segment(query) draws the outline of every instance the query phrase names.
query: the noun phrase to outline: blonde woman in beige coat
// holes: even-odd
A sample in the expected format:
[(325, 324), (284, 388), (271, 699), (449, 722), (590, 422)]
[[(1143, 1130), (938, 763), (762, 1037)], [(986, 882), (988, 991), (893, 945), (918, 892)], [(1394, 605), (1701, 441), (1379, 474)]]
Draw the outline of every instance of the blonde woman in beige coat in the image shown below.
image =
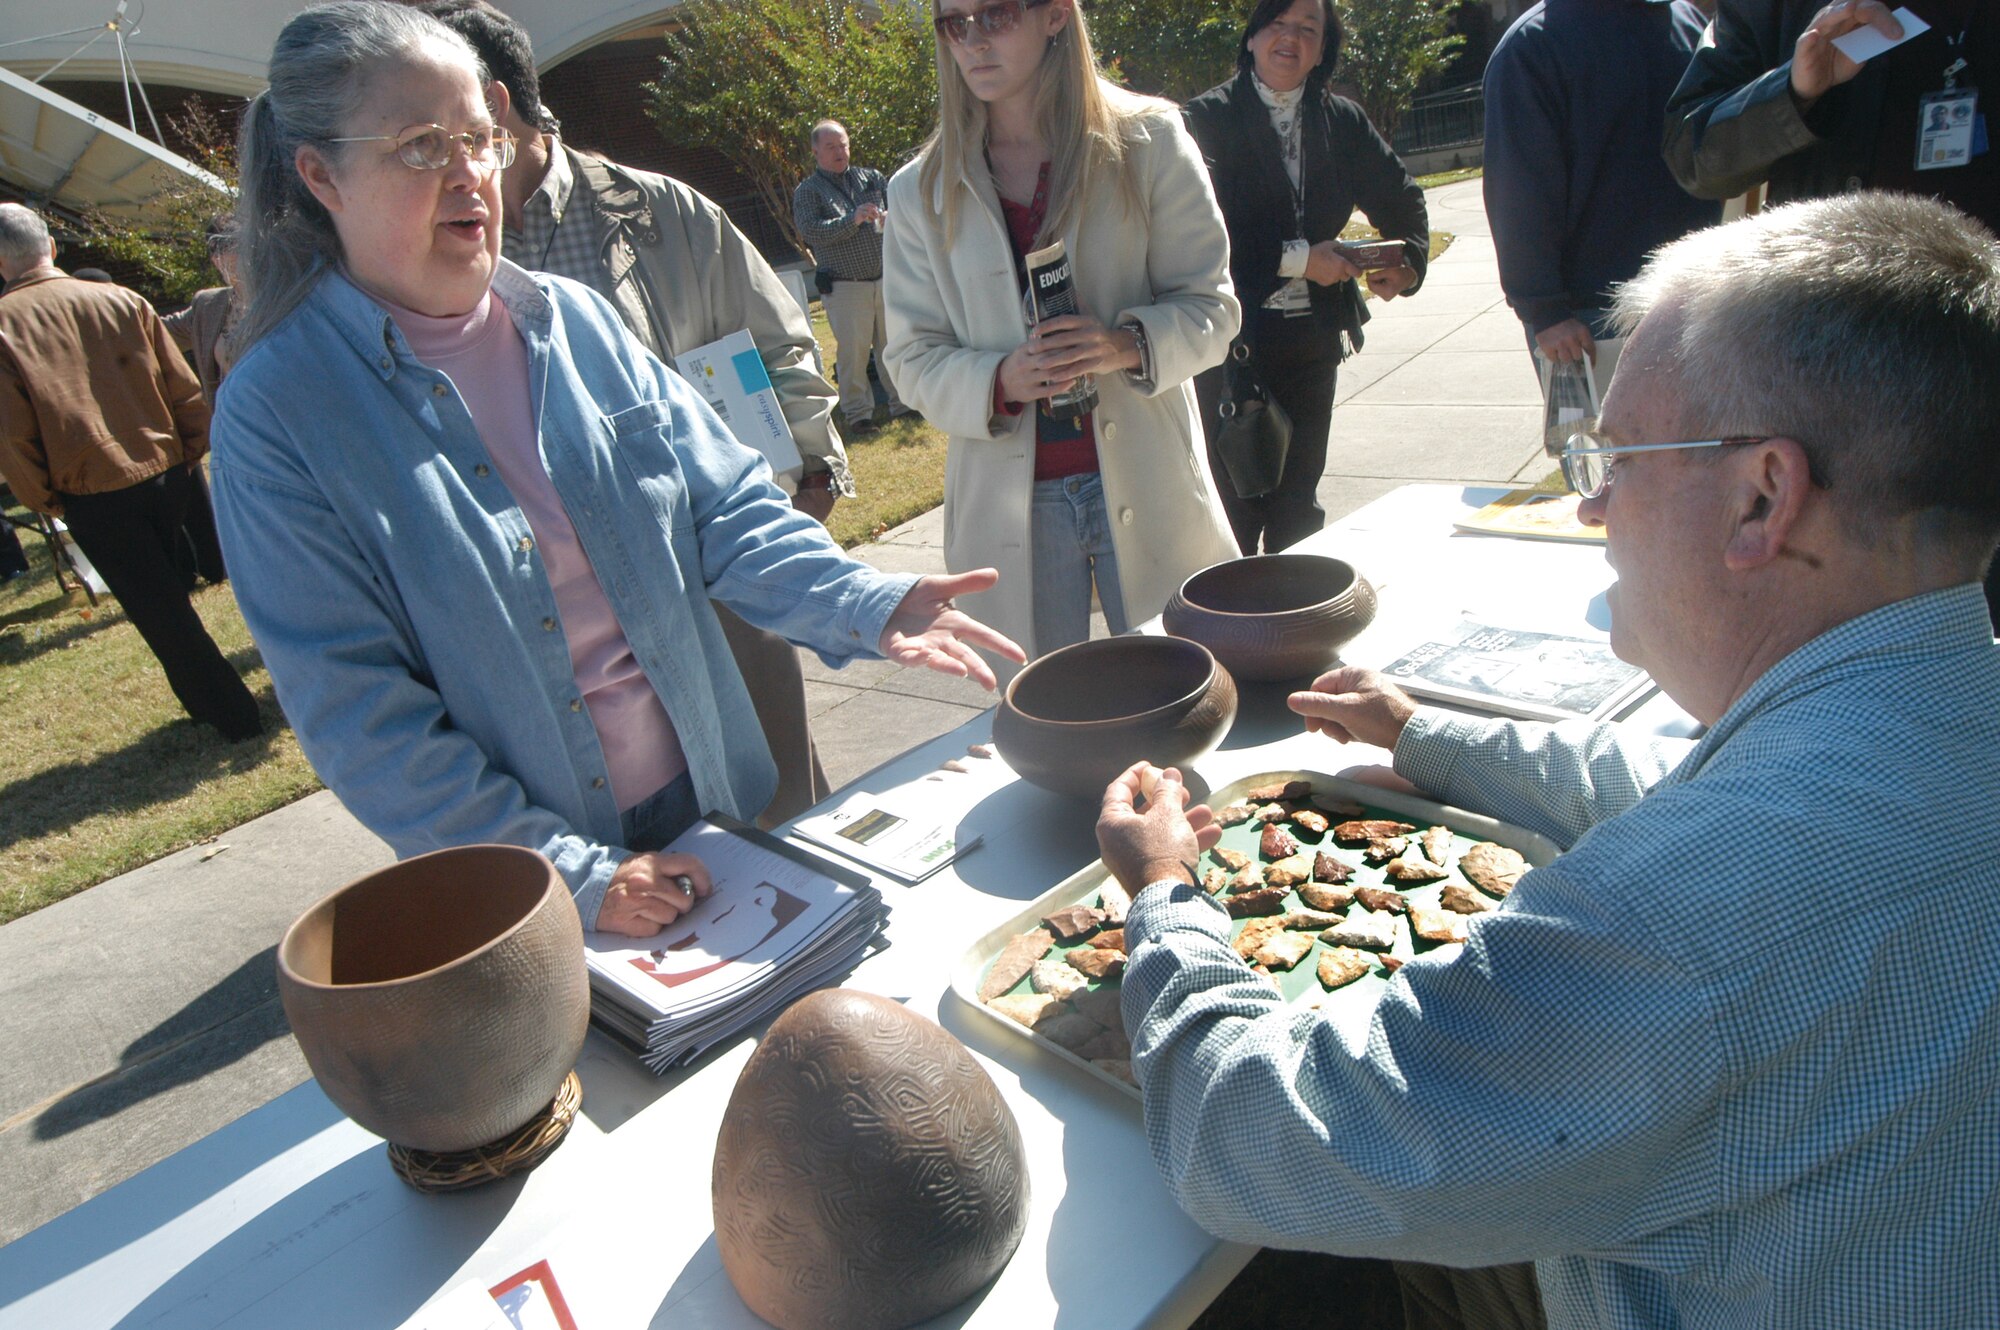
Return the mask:
[[(1097, 77), (1084, 22), (1069, 0), (943, 0), (937, 7), (940, 125), (923, 151), (891, 180), (884, 258), (889, 338), (885, 357), (904, 400), (949, 434), (944, 524), (948, 568), (998, 567), (1000, 582), (965, 608), (1039, 655), (1087, 637), (1092, 583), (1114, 633), (1156, 614), (1187, 574), (1237, 554), (1201, 445), (1190, 379), (1223, 358), (1241, 318), (1228, 273), (1227, 236), (1199, 153), (1170, 104), (1125, 93)], [(1059, 239), (1068, 247), (1081, 314), (1027, 324), (1022, 255)], [(1085, 374), (1094, 376), (1099, 403), (1082, 422), (1069, 422), (1046, 406)]]

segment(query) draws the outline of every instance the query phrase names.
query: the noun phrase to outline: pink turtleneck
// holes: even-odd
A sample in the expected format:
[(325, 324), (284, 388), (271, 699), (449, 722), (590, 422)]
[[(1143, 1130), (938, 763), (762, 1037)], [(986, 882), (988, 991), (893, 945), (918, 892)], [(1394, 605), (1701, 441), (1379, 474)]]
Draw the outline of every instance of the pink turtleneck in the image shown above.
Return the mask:
[(430, 317), (381, 300), (420, 362), (447, 375), (467, 406), (487, 453), (530, 525), (550, 581), (578, 686), (603, 750), (614, 795), (621, 812), (634, 806), (686, 771), (685, 757), (670, 717), (637, 662), (541, 459), (529, 386), (527, 347), (497, 294), (489, 291), (487, 299), (465, 316)]

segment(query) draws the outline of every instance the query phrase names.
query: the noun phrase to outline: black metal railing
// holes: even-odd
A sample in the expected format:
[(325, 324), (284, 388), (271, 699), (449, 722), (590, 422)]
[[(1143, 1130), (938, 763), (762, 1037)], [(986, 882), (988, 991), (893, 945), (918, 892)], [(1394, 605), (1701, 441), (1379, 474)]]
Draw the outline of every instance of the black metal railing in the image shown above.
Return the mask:
[(1483, 142), (1484, 127), (1483, 83), (1474, 83), (1460, 87), (1438, 91), (1415, 99), (1397, 124), (1393, 146), (1400, 156)]

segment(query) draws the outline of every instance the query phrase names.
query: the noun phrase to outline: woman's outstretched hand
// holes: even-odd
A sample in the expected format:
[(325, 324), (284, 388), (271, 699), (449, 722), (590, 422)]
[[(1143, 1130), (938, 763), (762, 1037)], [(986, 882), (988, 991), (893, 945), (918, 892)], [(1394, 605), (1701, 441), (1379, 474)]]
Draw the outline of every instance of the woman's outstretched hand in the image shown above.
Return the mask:
[(954, 607), (955, 596), (986, 591), (998, 582), (998, 571), (988, 568), (955, 575), (932, 575), (921, 578), (905, 596), (891, 616), (880, 640), (880, 654), (904, 667), (922, 667), (953, 677), (970, 677), (989, 691), (997, 686), (996, 675), (974, 647), (1020, 664), (1026, 658), (1020, 645)]

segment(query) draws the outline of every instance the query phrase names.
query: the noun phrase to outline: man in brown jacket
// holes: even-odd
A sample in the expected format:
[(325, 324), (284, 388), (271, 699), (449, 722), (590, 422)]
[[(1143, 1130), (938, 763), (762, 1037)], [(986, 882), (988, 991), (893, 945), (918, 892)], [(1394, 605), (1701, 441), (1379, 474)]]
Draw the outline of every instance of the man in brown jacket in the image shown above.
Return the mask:
[(63, 520), (163, 667), (176, 696), (194, 720), (211, 725), (233, 742), (262, 732), (256, 701), (203, 627), (190, 602), (178, 552), (192, 487), (190, 469), (207, 450), (208, 412), (197, 381), (156, 313), (134, 291), (72, 279), (54, 265), (54, 245), (42, 217), (19, 204), (0, 204), (0, 273), (9, 284), (0, 306), (0, 471), (22, 503)]

